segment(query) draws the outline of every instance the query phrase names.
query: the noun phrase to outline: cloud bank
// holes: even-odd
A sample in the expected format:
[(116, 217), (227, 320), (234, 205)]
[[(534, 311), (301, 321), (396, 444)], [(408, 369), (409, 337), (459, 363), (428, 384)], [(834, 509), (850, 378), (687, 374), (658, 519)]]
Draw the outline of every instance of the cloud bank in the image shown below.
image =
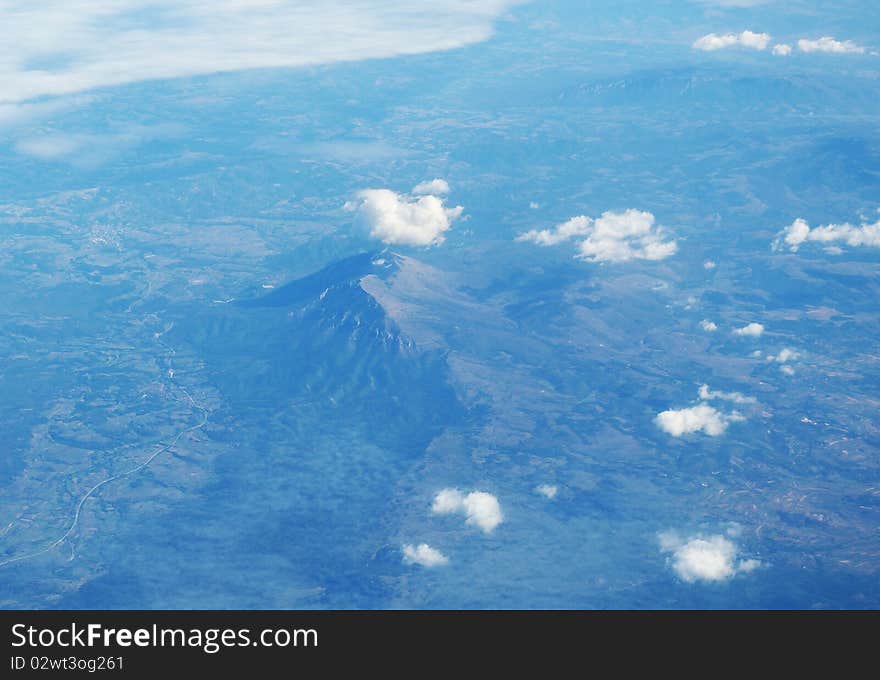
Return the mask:
[(478, 527), (485, 533), (491, 533), (503, 520), (503, 514), (499, 503), (496, 497), (490, 493), (479, 491), (474, 491), (465, 495), (457, 489), (446, 488), (436, 494), (431, 510), (435, 514), (462, 514), (466, 516), (466, 523)]
[(402, 547), (403, 561), (408, 564), (417, 564), (426, 567), (433, 567), (445, 565), (449, 563), (449, 559), (439, 551), (424, 543), (422, 543), (417, 546), (407, 544)]
[(368, 232), (369, 236), (389, 244), (419, 246), (438, 245), (445, 240), (444, 233), (450, 229), (454, 220), (460, 217), (463, 211), (461, 206), (447, 208), (443, 197), (424, 193), (430, 189), (442, 189), (444, 194), (449, 191), (448, 184), (443, 180), (435, 180), (416, 186), (411, 195), (400, 194), (387, 189), (369, 189), (358, 192), (356, 201), (347, 203), (345, 208), (356, 213), (356, 222)]
[(584, 236), (578, 245), (578, 257), (595, 262), (623, 262), (635, 259), (650, 260), (662, 260), (678, 252), (675, 240), (665, 240), (664, 230), (655, 224), (655, 217), (651, 212), (628, 209), (622, 212), (606, 211), (598, 218), (594, 219), (583, 215), (575, 217), (550, 229), (531, 230), (518, 236), (516, 240), (522, 242), (530, 242), (543, 246), (555, 245)]
[(695, 536), (685, 540), (674, 532), (666, 532), (660, 535), (661, 552), (670, 553), (670, 565), (678, 576), (687, 583), (693, 583), (698, 581), (717, 582), (727, 580), (738, 574), (751, 572), (761, 565), (756, 559), (737, 559), (738, 547), (728, 538), (719, 534), (706, 537)]
[(695, 41), (692, 46), (695, 49), (706, 51), (714, 51), (731, 47), (740, 46), (757, 50), (765, 50), (771, 39), (770, 35), (766, 33), (758, 33), (747, 30), (740, 33), (734, 33), (720, 34), (711, 33), (703, 36)]
[(87, 0), (3, 0), (0, 27), (0, 102), (20, 102), (44, 96), (65, 95), (97, 88), (135, 82), (259, 68), (286, 67), (333, 63), (452, 49), (486, 40), (492, 34), (494, 21), (518, 0), (451, 0), (441, 3), (423, 3), (416, 12), (406, 0), (339, 0), (333, 3), (312, 0)]
[(849, 223), (839, 224), (830, 224), (812, 228), (805, 220), (798, 218), (780, 233), (772, 244), (773, 250), (778, 251), (786, 248), (792, 252), (797, 252), (801, 246), (807, 243), (832, 244), (841, 243), (851, 247), (880, 247), (880, 220), (873, 223), (862, 223), (858, 227)]

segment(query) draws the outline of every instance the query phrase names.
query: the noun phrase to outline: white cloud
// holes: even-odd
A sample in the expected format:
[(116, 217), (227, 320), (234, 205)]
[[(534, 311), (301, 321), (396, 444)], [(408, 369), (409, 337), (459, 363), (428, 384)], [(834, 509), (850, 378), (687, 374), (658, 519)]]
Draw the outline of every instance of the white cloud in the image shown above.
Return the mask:
[(529, 241), (544, 246), (555, 245), (571, 239), (577, 236), (582, 236), (588, 233), (593, 223), (592, 219), (585, 216), (578, 216), (558, 225), (552, 229), (536, 230), (531, 230), (518, 236), (515, 241)]
[(38, 158), (42, 160), (53, 160), (72, 155), (87, 146), (92, 139), (87, 135), (58, 135), (47, 135), (24, 139), (18, 142), (15, 148), (20, 153)]
[(710, 436), (718, 436), (724, 433), (731, 423), (745, 421), (744, 417), (736, 411), (726, 414), (714, 408), (706, 402), (714, 399), (725, 400), (740, 404), (753, 404), (758, 402), (755, 398), (745, 396), (737, 392), (729, 392), (713, 391), (705, 384), (698, 389), (698, 395), (701, 402), (694, 406), (678, 409), (669, 409), (658, 414), (653, 421), (662, 430), (675, 437), (701, 432)]
[(865, 48), (858, 45), (850, 40), (839, 41), (831, 37), (825, 36), (815, 40), (805, 39), (800, 39), (797, 43), (798, 47), (801, 51), (806, 53), (815, 52), (820, 52), (838, 54), (851, 54), (856, 53), (860, 54), (865, 52)]
[(474, 491), (465, 495), (457, 489), (446, 488), (436, 494), (432, 507), (432, 512), (436, 514), (464, 514), (466, 518), (466, 523), (474, 525), (486, 533), (491, 533), (503, 520), (503, 514), (499, 503), (496, 497), (490, 493), (479, 491)]
[(778, 56), (789, 56), (792, 51), (791, 45), (787, 44), (776, 44), (772, 50), (772, 54)]
[(655, 217), (651, 212), (628, 209), (622, 212), (605, 211), (599, 218), (595, 219), (582, 215), (575, 217), (550, 229), (529, 231), (517, 237), (516, 241), (529, 241), (544, 246), (555, 245), (579, 237), (587, 237), (578, 244), (578, 257), (595, 262), (622, 262), (634, 259), (661, 260), (673, 255), (678, 249), (675, 240), (663, 241), (665, 235), (661, 227), (655, 226)]
[(763, 333), (765, 329), (763, 325), (755, 322), (752, 322), (744, 326), (733, 330), (734, 335), (750, 337), (760, 337)]
[(710, 260), (706, 260), (703, 264), (704, 269), (708, 270), (712, 270), (713, 269), (717, 266), (715, 261)]
[(416, 12), (406, 0), (342, 0), (332, 3), (315, 0), (55, 0), (3, 0), (0, 27), (0, 102), (20, 102), (45, 96), (62, 95), (119, 84), (247, 69), (313, 65), (446, 50), (486, 40), (492, 34), (494, 21), (517, 0), (452, 0), (441, 3), (424, 3)]
[(709, 320), (703, 319), (700, 324), (701, 329), (707, 332), (713, 332), (717, 331), (718, 327), (715, 323)]
[(445, 488), (438, 492), (435, 496), (431, 511), (435, 514), (450, 514), (459, 512), (463, 509), (464, 501), (464, 494), (457, 489), (449, 488)]
[[(389, 244), (420, 246), (438, 245), (445, 240), (444, 233), (450, 229), (454, 220), (461, 216), (463, 207), (446, 208), (443, 198), (433, 195), (409, 196), (386, 189), (367, 189), (357, 193), (358, 201), (346, 203), (346, 208), (357, 213), (357, 220), (368, 232), (371, 237)], [(448, 185), (443, 181), (444, 188), (448, 191)]]
[(706, 51), (713, 51), (735, 46), (739, 46), (759, 50), (765, 50), (770, 41), (771, 37), (768, 33), (758, 33), (747, 30), (737, 34), (729, 33), (720, 35), (713, 33), (708, 34), (695, 41), (692, 46), (695, 49)]
[(147, 126), (128, 125), (101, 135), (70, 133), (45, 133), (40, 136), (26, 137), (18, 141), (15, 146), (15, 152), (48, 161), (68, 161), (75, 164), (88, 165), (95, 165), (125, 150), (153, 140), (177, 137), (183, 134), (184, 127), (172, 124)]
[(713, 391), (705, 384), (699, 388), (699, 397), (703, 400), (711, 400), (716, 399), (730, 401), (739, 404), (753, 404), (757, 403), (757, 398), (746, 396), (738, 392), (733, 392)]
[(786, 248), (796, 253), (803, 244), (811, 242), (826, 244), (840, 242), (851, 247), (880, 247), (880, 220), (873, 223), (862, 223), (858, 227), (849, 223), (839, 224), (830, 224), (811, 228), (805, 220), (798, 218), (778, 235), (772, 246), (777, 251)]
[(417, 564), (426, 567), (431, 567), (442, 566), (448, 564), (449, 560), (444, 554), (425, 543), (422, 543), (417, 546), (407, 544), (402, 547), (403, 557), (404, 562), (410, 564)]
[(690, 583), (701, 581), (715, 582), (727, 580), (738, 574), (751, 572), (761, 565), (757, 559), (737, 559), (739, 549), (730, 539), (720, 534), (705, 537), (695, 536), (685, 540), (674, 532), (666, 532), (659, 535), (661, 552), (671, 553), (670, 564), (677, 575), (684, 581)]
[(767, 357), (767, 361), (775, 361), (781, 363), (785, 363), (789, 361), (796, 360), (801, 357), (799, 353), (789, 348), (784, 348), (776, 355)]
[(536, 492), (544, 496), (549, 499), (554, 499), (558, 492), (558, 487), (554, 485), (542, 484), (536, 487)]
[(780, 365), (780, 371), (785, 374), (790, 376), (795, 374), (795, 370), (790, 366), (786, 365), (782, 365), (781, 367)]
[(695, 406), (679, 409), (672, 409), (661, 412), (655, 418), (655, 424), (662, 430), (675, 437), (698, 432), (702, 432), (710, 436), (718, 436), (724, 433), (731, 423), (745, 420), (739, 413), (724, 414), (706, 403), (701, 403)]
[(414, 187), (411, 193), (414, 195), (447, 195), (450, 191), (450, 187), (446, 180), (440, 178), (436, 178), (432, 180), (421, 182)]

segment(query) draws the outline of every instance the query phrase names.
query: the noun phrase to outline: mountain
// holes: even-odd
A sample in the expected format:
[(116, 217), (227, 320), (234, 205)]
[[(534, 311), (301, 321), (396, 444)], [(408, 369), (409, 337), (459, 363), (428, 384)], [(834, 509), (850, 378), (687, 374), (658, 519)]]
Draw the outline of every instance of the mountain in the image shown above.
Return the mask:
[(346, 258), (258, 297), (193, 313), (177, 325), (176, 334), (205, 360), (215, 382), (232, 408), (281, 409), (290, 404), (307, 405), (313, 410), (332, 409), (336, 419), (342, 411), (346, 418), (360, 418), (384, 435), (398, 427), (407, 439), (429, 439), (443, 424), (456, 418), (460, 408), (448, 381), (448, 369), (441, 349), (423, 347), (399, 327), (386, 308), (365, 286), (388, 283), (417, 262), (389, 252), (373, 252)]

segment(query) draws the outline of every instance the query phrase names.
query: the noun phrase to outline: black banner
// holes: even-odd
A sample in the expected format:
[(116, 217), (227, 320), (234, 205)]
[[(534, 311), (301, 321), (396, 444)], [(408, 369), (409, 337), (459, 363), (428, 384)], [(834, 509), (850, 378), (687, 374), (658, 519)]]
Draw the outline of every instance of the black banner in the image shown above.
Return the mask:
[(326, 673), (352, 670), (419, 676), (443, 669), (460, 675), (476, 663), (489, 668), (531, 669), (540, 674), (573, 663), (592, 673), (601, 664), (612, 664), (618, 670), (688, 669), (705, 657), (715, 665), (704, 670), (711, 675), (721, 669), (755, 670), (773, 660), (789, 668), (826, 666), (837, 671), (872, 655), (873, 643), (863, 643), (880, 632), (880, 616), (875, 612), (414, 612), (241, 611), (109, 612), (5, 612), (0, 612), (7, 652), (2, 677), (71, 675), (155, 677), (160, 674), (225, 672), (239, 675), (272, 668)]

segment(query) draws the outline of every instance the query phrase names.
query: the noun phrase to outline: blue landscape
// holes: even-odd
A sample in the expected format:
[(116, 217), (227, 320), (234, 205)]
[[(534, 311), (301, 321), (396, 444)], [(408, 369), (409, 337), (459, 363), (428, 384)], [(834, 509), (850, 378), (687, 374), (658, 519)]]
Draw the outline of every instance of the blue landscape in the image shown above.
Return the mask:
[(863, 0), (518, 1), (506, 0), (388, 1), (146, 0), (112, 3), (11, 0), (0, 4), (0, 607), (7, 609), (824, 609), (880, 607), (880, 4)]

